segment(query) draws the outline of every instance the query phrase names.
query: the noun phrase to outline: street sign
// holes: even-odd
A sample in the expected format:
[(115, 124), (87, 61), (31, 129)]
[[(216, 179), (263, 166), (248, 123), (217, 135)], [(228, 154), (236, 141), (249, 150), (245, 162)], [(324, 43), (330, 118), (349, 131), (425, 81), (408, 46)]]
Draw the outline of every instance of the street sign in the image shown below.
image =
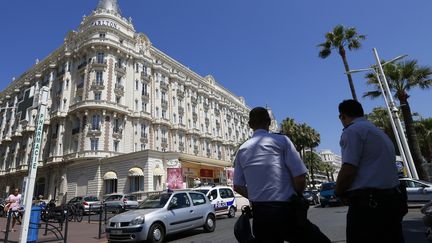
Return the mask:
[(29, 169), (28, 178), (25, 188), (24, 202), (25, 210), (23, 216), (23, 218), (20, 235), (20, 243), (26, 243), (29, 229), (30, 218), (32, 203), (33, 196), (38, 164), (39, 156), (41, 148), (41, 144), (45, 119), (48, 97), (49, 89), (45, 86), (40, 89), (39, 109), (37, 119), (37, 124), (34, 139), (34, 145), (33, 145), (31, 161)]

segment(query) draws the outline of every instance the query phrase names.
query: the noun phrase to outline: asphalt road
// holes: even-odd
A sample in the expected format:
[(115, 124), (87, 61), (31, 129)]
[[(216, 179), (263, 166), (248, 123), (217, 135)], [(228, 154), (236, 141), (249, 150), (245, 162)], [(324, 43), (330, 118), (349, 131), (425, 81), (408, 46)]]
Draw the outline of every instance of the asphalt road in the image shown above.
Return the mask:
[[(318, 225), (323, 232), (335, 243), (341, 243), (345, 242), (345, 220), (347, 209), (347, 207), (335, 207), (317, 208), (311, 207), (309, 211), (309, 218), (314, 224)], [(202, 229), (197, 229), (168, 237), (166, 242), (173, 243), (231, 243), (236, 242), (233, 233), (233, 228), (236, 218), (232, 219), (220, 215), (217, 220), (217, 224), (215, 232), (211, 233), (204, 233)], [(428, 243), (424, 235), (424, 228), (421, 215), (418, 208), (411, 208), (407, 216), (405, 217), (403, 225), (405, 238), (405, 243)]]

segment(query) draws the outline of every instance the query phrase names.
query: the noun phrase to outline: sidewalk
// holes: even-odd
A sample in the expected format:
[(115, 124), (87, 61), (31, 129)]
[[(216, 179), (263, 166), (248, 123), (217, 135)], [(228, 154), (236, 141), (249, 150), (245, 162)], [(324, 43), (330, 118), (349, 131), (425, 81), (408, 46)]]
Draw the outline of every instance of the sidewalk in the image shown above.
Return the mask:
[[(75, 222), (69, 222), (68, 238), (68, 243), (106, 243), (107, 241), (103, 233), (101, 239), (97, 239), (98, 235), (98, 224), (93, 222), (89, 224), (86, 222), (77, 223)], [(48, 232), (47, 236), (43, 236), (44, 230), (40, 228), (39, 233), (39, 237), (38, 242), (64, 242), (62, 241), (58, 241), (53, 233)], [(6, 227), (7, 220), (3, 216), (0, 220), (0, 242), (4, 242), (5, 235), (4, 231)], [(8, 239), (10, 243), (17, 243), (19, 238), (19, 231), (18, 231), (19, 227), (15, 226), (17, 232), (10, 232), (9, 235), (9, 239)]]

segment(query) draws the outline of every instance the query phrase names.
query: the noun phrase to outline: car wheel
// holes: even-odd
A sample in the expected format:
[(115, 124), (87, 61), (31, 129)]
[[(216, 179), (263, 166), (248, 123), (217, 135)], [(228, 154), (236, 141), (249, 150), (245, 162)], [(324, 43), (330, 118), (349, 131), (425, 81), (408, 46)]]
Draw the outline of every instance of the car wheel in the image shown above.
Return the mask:
[(229, 218), (234, 218), (236, 213), (236, 208), (233, 206), (229, 208), (228, 215)]
[(213, 232), (215, 230), (216, 224), (216, 220), (214, 215), (213, 214), (209, 214), (206, 219), (205, 223), (203, 227), (205, 232)]
[(148, 242), (151, 243), (161, 243), (164, 241), (165, 235), (165, 230), (163, 226), (159, 223), (154, 223), (150, 228), (148, 236)]

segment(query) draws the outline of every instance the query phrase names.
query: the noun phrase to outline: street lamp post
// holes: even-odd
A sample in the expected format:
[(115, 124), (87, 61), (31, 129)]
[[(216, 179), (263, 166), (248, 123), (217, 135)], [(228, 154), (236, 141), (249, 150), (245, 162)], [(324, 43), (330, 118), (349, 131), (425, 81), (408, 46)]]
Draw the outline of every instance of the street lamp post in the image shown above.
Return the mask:
[(384, 86), (385, 90), (385, 92), (383, 92), (383, 95), (387, 96), (390, 106), (388, 107), (392, 112), (392, 118), (395, 120), (395, 124), (397, 129), (398, 130), (402, 145), (406, 154), (407, 162), (409, 164), (411, 171), (411, 173), (414, 179), (419, 179), (415, 165), (413, 161), (409, 146), (408, 145), (407, 141), (400, 119), (397, 106), (396, 106), (392, 96), (391, 93), (385, 74), (382, 67), (378, 53), (376, 48), (373, 48), (374, 55), (377, 62), (378, 69), (380, 72)]
[(351, 73), (367, 71), (371, 71), (375, 74), (385, 101), (388, 114), (389, 114), (392, 129), (395, 135), (396, 142), (400, 152), (404, 165), (407, 169), (408, 177), (412, 178), (419, 179), (412, 157), (405, 135), (404, 131), (402, 127), (398, 112), (398, 108), (396, 106), (390, 91), (388, 83), (382, 67), (387, 64), (392, 63), (400, 59), (405, 57), (407, 55), (399, 56), (391, 60), (381, 64), (378, 54), (375, 48), (373, 48), (374, 54), (377, 61), (377, 65), (372, 68), (360, 69), (347, 71)]

